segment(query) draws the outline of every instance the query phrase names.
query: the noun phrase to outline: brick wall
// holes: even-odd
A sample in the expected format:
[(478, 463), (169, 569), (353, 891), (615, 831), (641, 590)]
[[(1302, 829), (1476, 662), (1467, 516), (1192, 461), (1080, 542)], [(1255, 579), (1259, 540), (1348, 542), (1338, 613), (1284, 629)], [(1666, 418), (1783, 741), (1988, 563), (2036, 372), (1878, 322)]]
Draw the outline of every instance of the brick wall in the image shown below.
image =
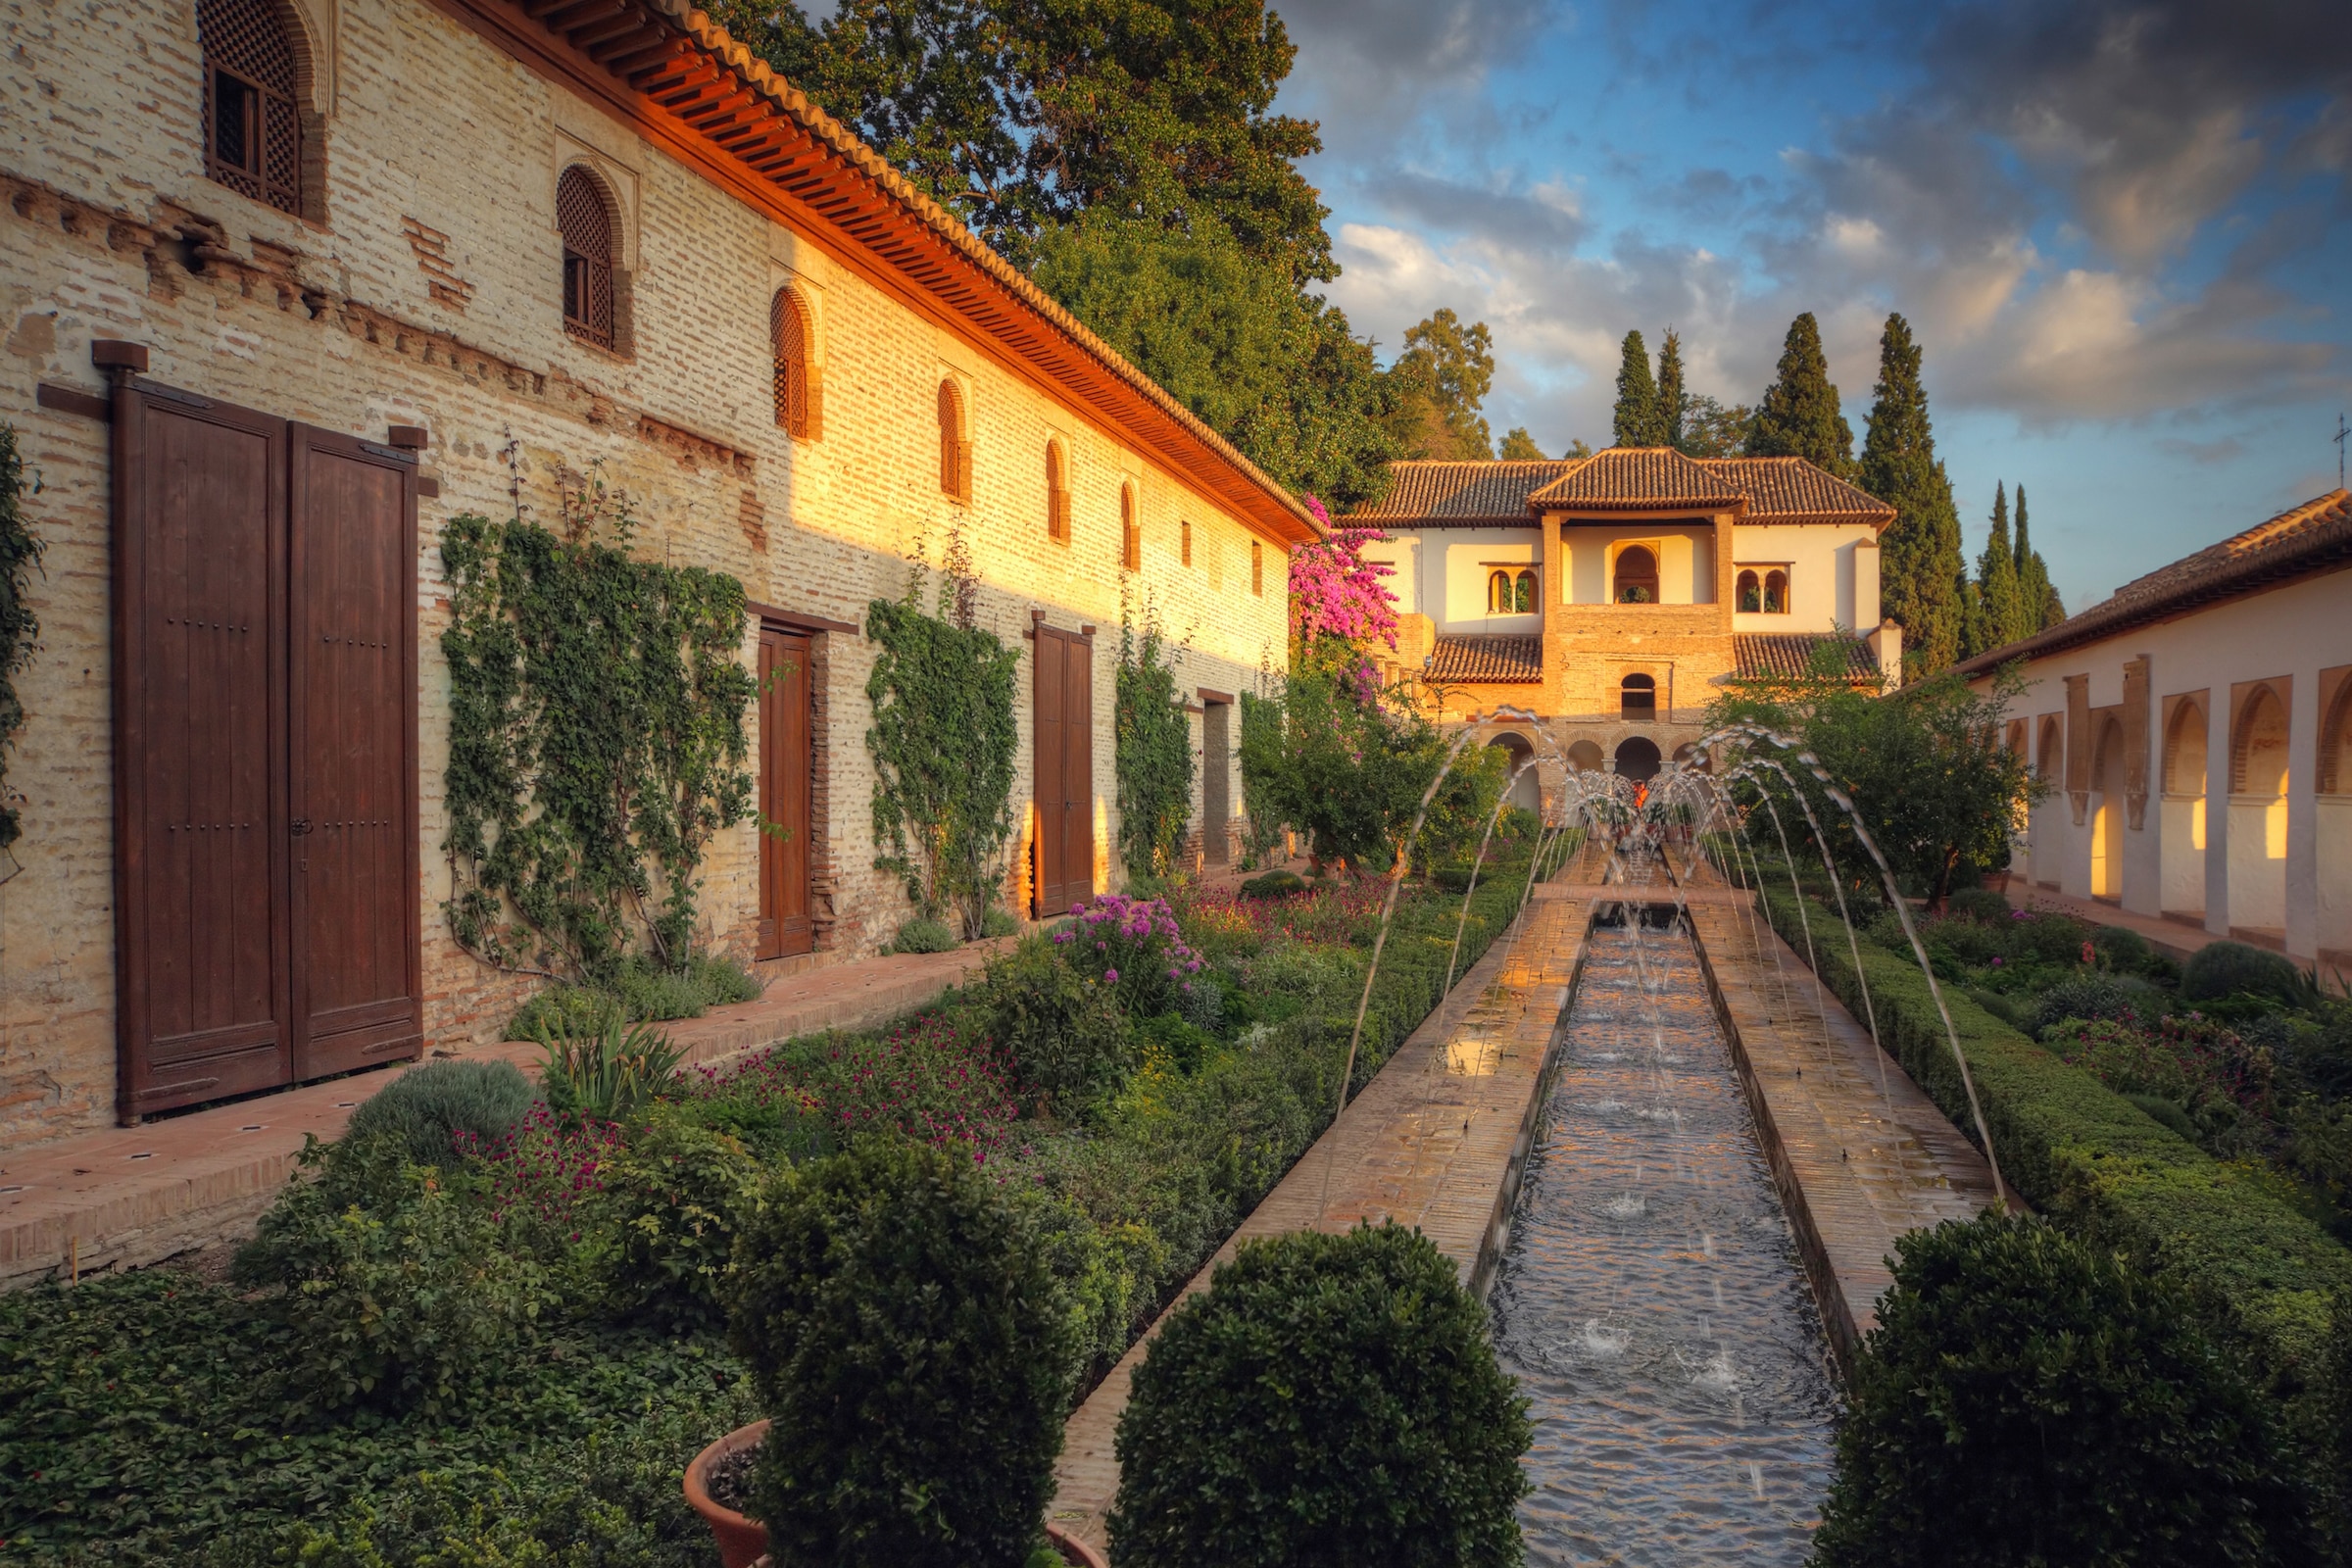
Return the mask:
[[(99, 336), (150, 344), (153, 380), (377, 440), (391, 422), (429, 428), (423, 472), (440, 486), (419, 514), (420, 741), (426, 1031), (438, 1043), (494, 1035), (530, 985), (486, 969), (452, 946), (441, 918), (448, 684), (437, 642), (448, 621), (437, 530), (460, 512), (555, 517), (561, 480), (594, 471), (637, 506), (643, 553), (736, 573), (756, 601), (851, 623), (960, 531), (983, 576), (982, 621), (1015, 641), (1036, 608), (1055, 625), (1098, 624), (1096, 782), (1099, 845), (1114, 843), (1111, 706), (1117, 624), (1148, 604), (1182, 646), (1181, 685), (1238, 691), (1285, 646), (1281, 556), (1270, 544), (1264, 595), (1250, 593), (1250, 531), (1196, 487), (994, 356), (835, 263), (819, 236), (787, 232), (418, 0), (304, 1), (313, 108), (321, 112), (324, 220), (315, 224), (249, 201), (203, 177), (194, 7), (151, 1), (86, 16), (35, 11), (19, 20), (0, 104), (22, 134), (0, 161), (0, 406), (43, 485), (26, 510), (49, 554), (34, 592), (42, 647), (22, 684), (30, 717), (8, 768), (25, 803), (21, 874), (0, 886), (0, 1146), (101, 1124), (111, 1112), (115, 1049), (108, 455), (105, 424), (35, 406), (36, 382), (101, 391), (87, 348)], [(906, 913), (899, 887), (872, 867), (866, 684), (872, 652), (860, 635), (818, 638), (815, 900), (824, 942), (857, 954), (887, 938)], [(595, 171), (620, 208), (628, 323), (618, 354), (563, 334), (554, 185), (575, 160)], [(825, 408), (819, 439), (796, 443), (772, 419), (767, 302), (788, 279), (809, 299)], [(757, 833), (746, 823), (713, 846), (701, 906), (713, 944), (745, 956), (757, 919)], [(974, 452), (971, 505), (939, 493), (935, 397), (948, 374), (965, 388)], [(1071, 539), (1048, 539), (1044, 450), (1057, 436), (1070, 456)], [(1136, 486), (1142, 569), (1120, 569), (1120, 485)], [(1030, 662), (1023, 658), (1017, 800), (1029, 794)], [(1193, 564), (1179, 561), (1180, 524), (1191, 521)]]

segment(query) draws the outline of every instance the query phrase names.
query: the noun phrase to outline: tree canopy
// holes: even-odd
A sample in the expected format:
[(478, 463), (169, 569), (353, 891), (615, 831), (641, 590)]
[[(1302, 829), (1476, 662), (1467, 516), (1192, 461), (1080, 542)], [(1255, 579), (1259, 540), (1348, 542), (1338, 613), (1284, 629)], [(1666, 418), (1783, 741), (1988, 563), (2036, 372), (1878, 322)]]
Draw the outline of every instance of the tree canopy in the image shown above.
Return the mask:
[(1497, 451), (1499, 461), (1544, 461), (1545, 456), (1525, 427), (1514, 427), (1503, 436)]
[(714, 0), (710, 13), (927, 192), (1016, 261), (1039, 232), (1099, 209), (1188, 233), (1206, 221), (1223, 229), (1243, 252), (1297, 283), (1337, 276), (1318, 194), (1295, 165), (1321, 148), (1316, 123), (1271, 112), (1296, 52), (1278, 16), (1248, 0), (845, 0), (831, 17), (813, 25), (792, 0)]
[(1897, 510), (1897, 516), (1882, 537), (1882, 601), (1886, 613), (1904, 627), (1905, 674), (1913, 678), (1946, 668), (1960, 655), (1961, 602), (1957, 584), (1963, 579), (1960, 528), (1947, 475), (1936, 455), (1926, 393), (1920, 377), (1922, 355), (1903, 317), (1888, 316), (1882, 337), (1882, 364), (1857, 479), (1861, 487)]
[(1389, 410), (1381, 421), (1401, 458), (1483, 461), (1494, 458), (1490, 428), (1480, 410), (1492, 384), (1494, 368), (1492, 334), (1484, 322), (1463, 323), (1451, 308), (1443, 308), (1405, 332), (1404, 347), (1383, 377)]
[(1841, 412), (1838, 390), (1829, 379), (1817, 319), (1810, 312), (1795, 317), (1788, 332), (1775, 378), (1749, 422), (1745, 444), (1746, 456), (1800, 456), (1838, 477), (1851, 477), (1853, 467), (1851, 428)]
[(2027, 496), (2023, 483), (2017, 489), (2014, 557), (2025, 634), (2052, 627), (2068, 617), (2064, 605), (2051, 583), (2043, 558), (2030, 545)]
[(1658, 359), (1654, 415), (1651, 427), (1659, 439), (1657, 444), (1680, 449), (1684, 445), (1685, 421), (1689, 401), (1685, 388), (1679, 337), (1671, 327), (1664, 334)]
[(1664, 445), (1658, 403), (1658, 394), (1642, 332), (1631, 329), (1623, 339), (1612, 424), (1613, 443), (1619, 447), (1650, 447)]

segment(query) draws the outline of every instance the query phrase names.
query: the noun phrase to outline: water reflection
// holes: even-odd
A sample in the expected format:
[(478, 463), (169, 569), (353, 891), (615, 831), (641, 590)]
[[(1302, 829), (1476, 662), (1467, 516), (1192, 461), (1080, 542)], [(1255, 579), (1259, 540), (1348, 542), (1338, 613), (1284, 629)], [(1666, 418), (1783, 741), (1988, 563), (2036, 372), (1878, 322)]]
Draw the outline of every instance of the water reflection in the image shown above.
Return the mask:
[(1689, 940), (1681, 930), (1594, 931), (1542, 1141), (1532, 1155), (1513, 1235), (1494, 1292), (1497, 1348), (1531, 1399), (1538, 1432), (1527, 1462), (1536, 1491), (1521, 1506), (1530, 1562), (1571, 1564), (1801, 1563), (1828, 1477), (1835, 1396), (1814, 1307)]

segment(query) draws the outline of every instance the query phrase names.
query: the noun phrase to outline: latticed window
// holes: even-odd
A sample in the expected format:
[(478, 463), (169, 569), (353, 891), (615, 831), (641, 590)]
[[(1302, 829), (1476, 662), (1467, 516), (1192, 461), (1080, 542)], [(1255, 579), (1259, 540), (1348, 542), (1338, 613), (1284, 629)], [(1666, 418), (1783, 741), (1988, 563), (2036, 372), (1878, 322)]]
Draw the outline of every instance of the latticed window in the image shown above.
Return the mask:
[(1193, 564), (1193, 526), (1188, 518), (1180, 523), (1180, 548), (1182, 564), (1189, 567)]
[(608, 202), (594, 175), (576, 164), (563, 171), (557, 195), (558, 223), (563, 245), (563, 305), (565, 331), (608, 351), (614, 347), (614, 253), (613, 222)]
[(816, 440), (820, 428), (819, 392), (811, 360), (812, 332), (807, 307), (796, 290), (788, 286), (777, 290), (771, 302), (771, 345), (773, 364), (775, 422), (796, 439)]
[(1049, 537), (1058, 543), (1067, 544), (1070, 539), (1071, 515), (1071, 497), (1066, 461), (1059, 441), (1051, 441), (1046, 451), (1046, 475), (1048, 495), (1047, 518)]
[(1251, 590), (1254, 596), (1263, 594), (1262, 546), (1253, 541), (1250, 546), (1250, 561)]
[(1141, 538), (1132, 487), (1123, 487), (1121, 493), (1121, 565), (1128, 570), (1141, 570)]
[(938, 409), (940, 443), (940, 486), (944, 494), (968, 505), (972, 495), (972, 446), (967, 434), (963, 397), (953, 379), (941, 382), (938, 394)]
[(253, 199), (296, 215), (302, 211), (302, 135), (297, 100), (297, 56), (286, 24), (265, 0), (199, 0), (198, 21), (203, 57), (206, 170), (208, 176)]

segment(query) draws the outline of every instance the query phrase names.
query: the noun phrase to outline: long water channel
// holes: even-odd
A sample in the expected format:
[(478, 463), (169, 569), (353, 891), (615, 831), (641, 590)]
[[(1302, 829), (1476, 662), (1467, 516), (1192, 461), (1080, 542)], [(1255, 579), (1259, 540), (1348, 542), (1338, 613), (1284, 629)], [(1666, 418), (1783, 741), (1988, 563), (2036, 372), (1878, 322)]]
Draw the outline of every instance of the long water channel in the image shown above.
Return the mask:
[(1649, 927), (1637, 919), (1592, 930), (1559, 1065), (1493, 1297), (1498, 1352), (1531, 1400), (1537, 1436), (1526, 1462), (1535, 1489), (1521, 1510), (1530, 1562), (1548, 1564), (1799, 1564), (1829, 1482), (1835, 1396), (1819, 1319), (1689, 935), (1678, 922)]

